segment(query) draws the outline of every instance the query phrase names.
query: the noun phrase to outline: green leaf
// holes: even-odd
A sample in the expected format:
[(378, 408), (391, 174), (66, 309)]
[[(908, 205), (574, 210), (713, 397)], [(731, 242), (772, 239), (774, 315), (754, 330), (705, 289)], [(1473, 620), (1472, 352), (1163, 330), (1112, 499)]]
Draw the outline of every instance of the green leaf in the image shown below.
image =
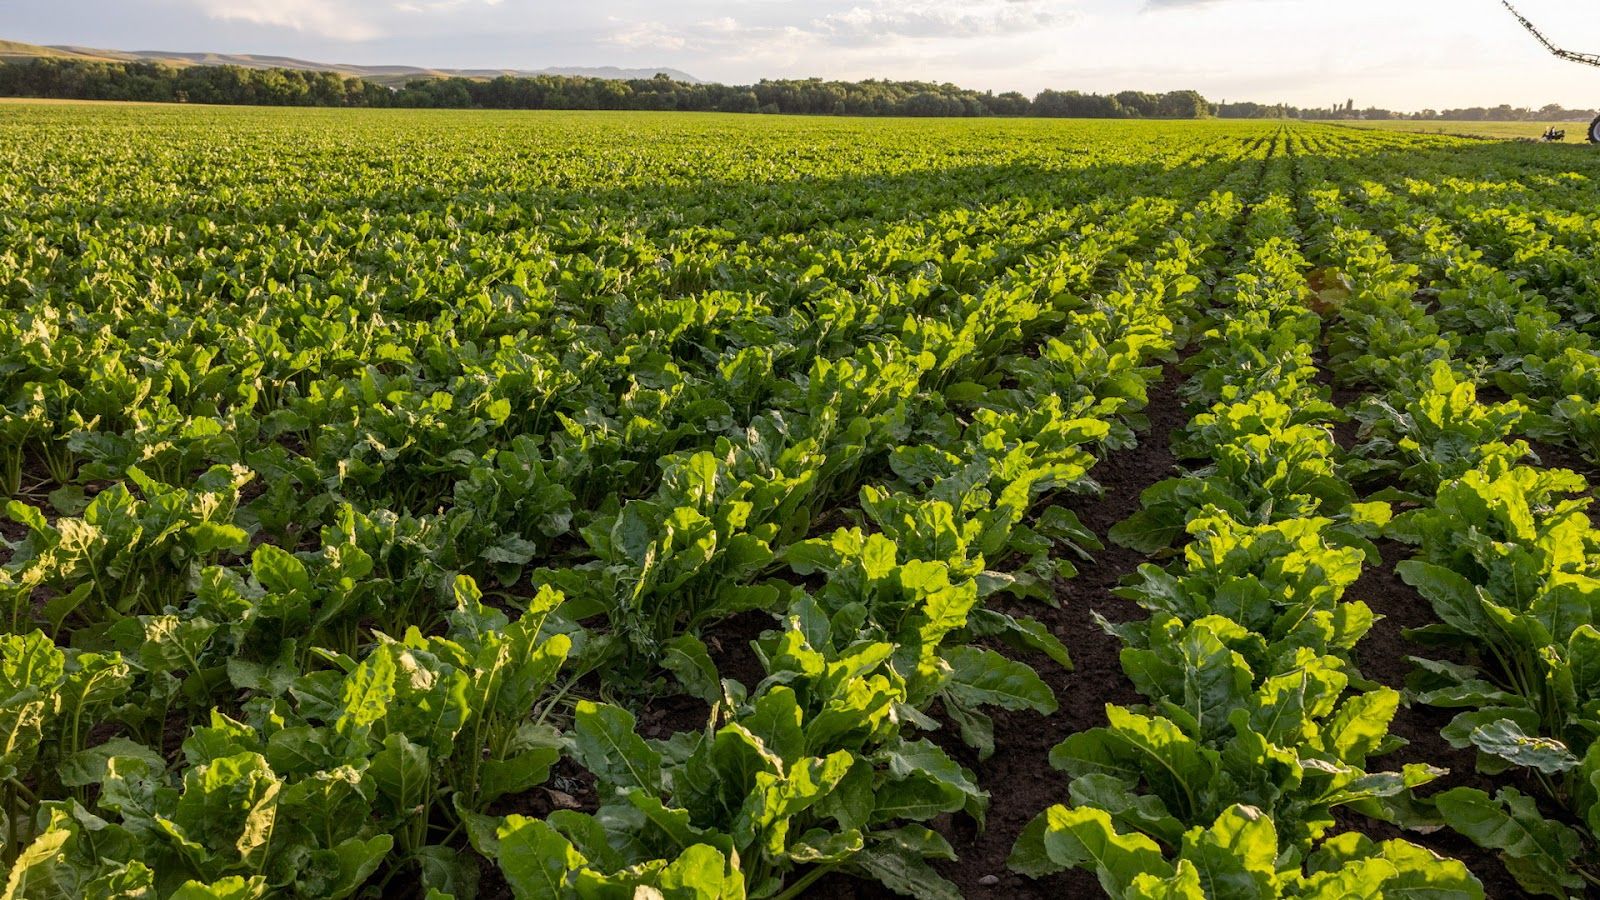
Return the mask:
[(165, 771), (167, 764), (164, 757), (147, 747), (124, 738), (114, 738), (109, 741), (72, 755), (62, 764), (59, 775), (63, 785), (70, 787), (83, 787), (100, 784), (105, 777), (111, 760), (117, 758), (121, 772), (134, 771), (134, 767), (142, 765), (150, 777), (155, 778)]
[(1047, 716), (1057, 710), (1057, 702), (1053, 692), (1034, 670), (1023, 663), (1008, 659), (991, 650), (965, 645), (947, 649), (943, 655), (952, 668), (951, 680), (943, 688), (968, 708), (991, 705), (1010, 710), (1029, 709)]
[(1029, 878), (1038, 879), (1068, 867), (1052, 860), (1044, 839), (1050, 824), (1050, 815), (1046, 812), (1038, 815), (1026, 825), (1013, 846), (1007, 862), (1008, 868)]
[[(426, 889), (430, 896), (442, 896), (450, 898), (472, 898), (478, 896), (478, 886), (480, 879), (480, 863), (475, 855), (462, 853), (458, 848), (436, 845), (430, 845), (417, 852), (417, 863), (419, 886)], [(494, 861), (493, 854), (484, 854), (489, 860)]]
[(253, 551), (251, 571), (254, 576), (267, 590), (279, 593), (299, 592), (309, 595), (314, 592), (314, 585), (304, 563), (293, 555), (271, 544), (262, 544)]
[(1165, 860), (1156, 844), (1142, 834), (1119, 834), (1104, 810), (1055, 806), (1047, 810), (1041, 818), (1044, 824), (1039, 839), (1047, 858), (1056, 870), (1081, 866), (1093, 868), (1103, 889), (1112, 897), (1122, 897), (1139, 875), (1149, 873), (1166, 879), (1175, 873), (1172, 865)]
[[(1147, 873), (1138, 875), (1123, 900), (1208, 900), (1199, 872), (1193, 863), (1187, 860), (1179, 860), (1174, 874), (1169, 877), (1162, 877)], [(1347, 900), (1342, 896), (1337, 900)]]
[(1481, 751), (1523, 767), (1535, 768), (1548, 776), (1576, 768), (1580, 762), (1561, 741), (1526, 734), (1517, 723), (1508, 719), (1499, 719), (1493, 722), (1473, 728), (1470, 736), (1472, 743)]
[(307, 895), (341, 900), (357, 891), (386, 859), (393, 846), (393, 838), (389, 835), (377, 835), (367, 839), (353, 838), (345, 840), (330, 850), (319, 851), (314, 856), (325, 856), (331, 859), (332, 865), (328, 867), (336, 876), (308, 883), (302, 880), (301, 887)]
[(963, 900), (956, 886), (942, 877), (917, 853), (896, 842), (886, 842), (868, 847), (856, 856), (853, 865), (866, 877), (899, 894), (923, 900)]
[(349, 740), (363, 740), (371, 726), (385, 717), (396, 695), (395, 683), (397, 668), (394, 653), (386, 647), (374, 651), (344, 681), (342, 695), (342, 711), (334, 723), (335, 732)]
[(86, 874), (68, 860), (66, 852), (67, 843), (75, 836), (68, 827), (51, 827), (24, 848), (13, 864), (8, 879), (4, 900), (77, 900), (81, 895), (81, 882)]
[(1392, 840), (1381, 843), (1381, 859), (1394, 867), (1395, 872), (1383, 884), (1383, 897), (1401, 900), (1484, 900), (1484, 887), (1459, 860), (1441, 858), (1431, 851), (1401, 840)]
[(688, 848), (667, 866), (656, 879), (656, 886), (663, 897), (686, 900), (744, 900), (745, 892), (744, 878), (736, 863), (717, 849), (700, 843)]
[(551, 767), (561, 758), (559, 750), (552, 748), (536, 748), (503, 760), (486, 760), (481, 764), (479, 776), (479, 805), (486, 805), (503, 796), (522, 793), (546, 781), (549, 777)]
[(1397, 564), (1396, 571), (1407, 584), (1417, 589), (1431, 604), (1436, 614), (1447, 624), (1470, 636), (1487, 637), (1495, 634), (1484, 611), (1478, 587), (1462, 576), (1444, 567), (1416, 560), (1410, 560)]
[(544, 821), (511, 814), (497, 830), (498, 842), (495, 857), (514, 895), (519, 900), (563, 900), (567, 895), (567, 875), (586, 866), (587, 860), (563, 837)]
[(404, 819), (426, 814), (435, 785), (434, 773), (427, 748), (412, 742), (403, 735), (391, 734), (385, 738), (382, 749), (373, 755), (368, 774), (381, 795), (388, 801), (394, 814)]
[(722, 700), (722, 689), (719, 674), (705, 644), (696, 635), (684, 634), (663, 644), (664, 655), (660, 664), (675, 676), (690, 695), (713, 705)]
[(1260, 898), (1270, 900), (1276, 897), (1276, 864), (1278, 853), (1277, 835), (1272, 819), (1254, 807), (1235, 805), (1224, 811), (1209, 829), (1195, 828), (1185, 834), (1180, 856), (1194, 865), (1207, 896), (1219, 898)]
[(1324, 745), (1337, 759), (1358, 765), (1381, 747), (1389, 732), (1389, 726), (1397, 712), (1400, 698), (1398, 692), (1386, 688), (1359, 695), (1345, 702), (1327, 725)]
[(1184, 531), (1184, 523), (1182, 513), (1171, 507), (1157, 506), (1140, 511), (1112, 527), (1108, 534), (1109, 540), (1118, 545), (1148, 555), (1170, 548), (1172, 544)]
[(820, 829), (812, 829), (790, 844), (785, 853), (788, 860), (799, 865), (837, 864), (848, 860), (863, 849), (865, 845), (861, 831), (853, 829), (841, 832), (830, 832)]
[(662, 756), (647, 745), (635, 732), (635, 721), (632, 715), (619, 707), (582, 700), (577, 704), (573, 725), (572, 738), (575, 757), (605, 785), (615, 792), (625, 793), (635, 788), (642, 788), (652, 793), (660, 793)]
[(1126, 781), (1106, 774), (1088, 774), (1072, 780), (1069, 790), (1073, 806), (1101, 809), (1109, 813), (1118, 825), (1147, 834), (1168, 845), (1178, 846), (1186, 828), (1166, 810), (1166, 806), (1159, 797), (1136, 792), (1133, 785)]
[(1463, 749), (1473, 746), (1472, 734), (1479, 728), (1503, 720), (1514, 722), (1525, 732), (1538, 727), (1539, 719), (1537, 711), (1524, 707), (1488, 707), (1460, 712), (1441, 730), (1441, 734), (1454, 748)]
[(268, 896), (268, 885), (264, 876), (255, 876), (248, 879), (240, 876), (231, 876), (209, 884), (191, 880), (186, 882), (170, 895), (168, 900), (256, 900)]
[(277, 822), (282, 784), (261, 754), (247, 752), (212, 760), (185, 773), (183, 794), (178, 801), (172, 820), (188, 834), (203, 837), (206, 845), (218, 849), (231, 846), (241, 864), (256, 872), (263, 869)]
[(1501, 852), (1510, 871), (1524, 889), (1543, 896), (1564, 897), (1567, 891), (1583, 888), (1583, 879), (1569, 867), (1582, 849), (1579, 836), (1564, 824), (1548, 820), (1539, 812), (1531, 799), (1512, 788), (1502, 788), (1493, 800), (1485, 792), (1472, 788), (1459, 787), (1442, 792), (1433, 799), (1445, 823), (1480, 846)]
[(748, 845), (761, 835), (768, 834), (774, 842), (768, 849), (775, 853), (782, 851), (780, 828), (787, 829), (787, 820), (809, 808), (834, 789), (850, 770), (855, 758), (849, 751), (840, 750), (823, 759), (805, 759), (781, 776), (770, 772), (760, 772), (755, 775), (755, 787), (748, 795), (731, 831), (742, 847)]

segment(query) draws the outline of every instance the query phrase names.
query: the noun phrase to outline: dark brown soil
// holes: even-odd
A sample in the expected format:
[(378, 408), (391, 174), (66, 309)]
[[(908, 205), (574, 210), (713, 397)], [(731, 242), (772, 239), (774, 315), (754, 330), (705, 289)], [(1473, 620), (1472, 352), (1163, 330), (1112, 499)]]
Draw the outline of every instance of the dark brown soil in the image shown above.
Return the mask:
[(51, 476), (43, 456), (35, 449), (24, 450), (21, 483), (21, 494), (27, 498), (41, 501), (57, 484)]
[(1437, 619), (1429, 603), (1399, 577), (1394, 566), (1414, 555), (1411, 548), (1386, 538), (1377, 544), (1383, 559), (1382, 565), (1366, 564), (1360, 577), (1346, 594), (1346, 600), (1362, 600), (1381, 618), (1354, 650), (1355, 661), (1365, 676), (1378, 682), (1398, 689), (1404, 687), (1404, 679), (1413, 667), (1407, 656), (1430, 655), (1434, 658), (1448, 658), (1440, 649), (1420, 647), (1404, 637), (1403, 631), (1437, 623)]
[(711, 711), (708, 705), (697, 698), (679, 694), (651, 699), (638, 714), (638, 731), (642, 737), (653, 739), (666, 739), (679, 732), (701, 732), (707, 724)]
[(1480, 403), (1489, 404), (1496, 404), (1508, 402), (1514, 398), (1502, 388), (1488, 381), (1480, 381), (1476, 388), (1476, 397)]
[(1335, 378), (1332, 368), (1327, 362), (1325, 351), (1318, 351), (1317, 358), (1317, 381), (1330, 389), (1330, 402), (1350, 417), (1346, 420), (1334, 423), (1331, 430), (1336, 444), (1341, 451), (1349, 452), (1357, 445), (1359, 424), (1352, 415), (1360, 406), (1362, 399), (1371, 392), (1361, 388), (1341, 383)]
[(1595, 467), (1580, 451), (1567, 447), (1530, 439), (1527, 441), (1544, 468), (1570, 469), (1593, 480), (1597, 473)]
[(10, 562), (13, 555), (11, 545), (24, 539), (28, 532), (26, 527), (12, 521), (0, 511), (0, 565), (4, 565)]
[[(1039, 603), (1005, 609), (1007, 613), (1037, 617), (1068, 647), (1075, 668), (1068, 672), (1043, 657), (1026, 659), (1054, 689), (1061, 708), (1052, 716), (1002, 712), (995, 716), (995, 755), (981, 762), (968, 750), (945, 744), (960, 761), (978, 773), (981, 783), (992, 795), (986, 828), (981, 832), (970, 818), (958, 815), (942, 830), (956, 850), (960, 861), (938, 865), (940, 873), (955, 883), (966, 898), (1057, 898), (1070, 895), (1097, 896), (1101, 890), (1092, 872), (1074, 870), (1035, 881), (1011, 872), (1005, 864), (1021, 830), (1042, 810), (1067, 800), (1067, 779), (1048, 764), (1049, 751), (1067, 735), (1104, 725), (1106, 703), (1133, 704), (1141, 700), (1122, 672), (1119, 659), (1120, 641), (1104, 632), (1091, 617), (1093, 611), (1116, 623), (1144, 617), (1138, 605), (1113, 595), (1111, 590), (1148, 558), (1137, 552), (1110, 545), (1080, 566), (1079, 577), (1057, 584), (1058, 610)], [(1169, 444), (1172, 434), (1188, 421), (1176, 389), (1182, 377), (1175, 365), (1168, 367), (1164, 383), (1154, 387), (1146, 413), (1152, 426), (1135, 449), (1107, 454), (1091, 472), (1103, 489), (1101, 496), (1073, 498), (1066, 503), (1097, 536), (1138, 510), (1141, 491), (1172, 474), (1175, 463)], [(838, 882), (830, 885), (831, 896), (882, 896), (881, 889)]]
[[(702, 637), (721, 678), (736, 680), (752, 690), (765, 676), (765, 671), (752, 645), (761, 634), (776, 627), (775, 618), (770, 614), (758, 610), (738, 615), (706, 629)], [(687, 727), (697, 729), (704, 724), (703, 716), (700, 721)]]
[(486, 813), (493, 816), (516, 814), (542, 819), (558, 809), (570, 809), (592, 814), (599, 806), (595, 777), (569, 757), (563, 757), (551, 768), (551, 777), (545, 784), (526, 792), (501, 798), (490, 806)]
[[(1366, 567), (1346, 598), (1365, 601), (1381, 619), (1355, 649), (1355, 661), (1365, 677), (1401, 691), (1414, 665), (1408, 657), (1449, 658), (1440, 649), (1422, 647), (1404, 638), (1404, 630), (1438, 622), (1428, 602), (1396, 574), (1394, 566), (1412, 555), (1408, 547), (1388, 540), (1378, 543), (1384, 562)], [(1409, 745), (1373, 763), (1392, 770), (1409, 763), (1425, 763), (1450, 770), (1447, 774), (1416, 792), (1423, 797), (1458, 786), (1476, 787), (1492, 794), (1499, 785), (1476, 772), (1475, 751), (1454, 749), (1440, 734), (1453, 715), (1447, 710), (1415, 704), (1404, 704), (1389, 727), (1392, 733), (1409, 741)], [(1483, 882), (1489, 898), (1523, 896), (1496, 853), (1479, 847), (1449, 828), (1426, 834), (1401, 830), (1389, 824), (1340, 811), (1341, 830), (1358, 830), (1377, 840), (1403, 838), (1445, 856), (1459, 859)]]
[(190, 736), (190, 723), (183, 711), (173, 711), (168, 714), (164, 720), (161, 738), (161, 754), (170, 761), (178, 760), (184, 741)]
[(1356, 447), (1359, 441), (1359, 423), (1353, 419), (1337, 422), (1332, 426), (1331, 431), (1335, 444), (1340, 451), (1348, 453)]
[(1360, 406), (1362, 398), (1367, 396), (1367, 392), (1349, 387), (1333, 386), (1331, 400), (1348, 418), (1334, 423), (1331, 430), (1336, 445), (1342, 453), (1350, 453), (1360, 442), (1360, 422), (1352, 415)]

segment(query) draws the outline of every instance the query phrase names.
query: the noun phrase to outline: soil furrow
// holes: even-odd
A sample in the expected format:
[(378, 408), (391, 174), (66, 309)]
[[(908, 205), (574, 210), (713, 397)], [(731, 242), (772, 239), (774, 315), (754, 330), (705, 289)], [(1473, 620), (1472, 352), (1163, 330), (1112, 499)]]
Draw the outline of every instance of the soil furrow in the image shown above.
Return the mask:
[[(1095, 612), (1115, 623), (1144, 617), (1138, 605), (1111, 594), (1114, 587), (1149, 559), (1141, 553), (1107, 543), (1090, 561), (1082, 563), (1077, 577), (1057, 584), (1058, 608), (1034, 604), (1005, 609), (1009, 613), (1036, 617), (1067, 645), (1074, 665), (1070, 672), (1042, 657), (1025, 658), (1054, 689), (1061, 707), (1053, 716), (1002, 712), (995, 716), (995, 755), (980, 763), (971, 751), (960, 747), (959, 760), (978, 771), (993, 797), (984, 830), (963, 815), (948, 823), (946, 830), (960, 860), (940, 866), (941, 873), (959, 886), (964, 897), (1057, 898), (1075, 893), (1094, 896), (1100, 889), (1092, 872), (1076, 869), (1034, 881), (1010, 872), (1005, 863), (1020, 832), (1041, 810), (1067, 799), (1067, 779), (1048, 764), (1049, 751), (1068, 735), (1104, 725), (1106, 703), (1126, 705), (1142, 702), (1120, 668), (1120, 641), (1104, 632), (1092, 619)], [(1103, 489), (1100, 495), (1070, 498), (1064, 502), (1102, 541), (1110, 528), (1137, 511), (1143, 489), (1173, 474), (1175, 460), (1170, 448), (1171, 438), (1188, 420), (1176, 387), (1183, 379), (1176, 363), (1166, 367), (1164, 382), (1152, 386), (1147, 414), (1151, 426), (1134, 449), (1107, 454), (1090, 472)]]

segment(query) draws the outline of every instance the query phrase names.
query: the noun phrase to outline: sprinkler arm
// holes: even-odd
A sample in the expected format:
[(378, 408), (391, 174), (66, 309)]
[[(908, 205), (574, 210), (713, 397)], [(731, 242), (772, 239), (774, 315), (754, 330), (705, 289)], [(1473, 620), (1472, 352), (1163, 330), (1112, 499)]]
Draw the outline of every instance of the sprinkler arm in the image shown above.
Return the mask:
[(1549, 40), (1541, 31), (1526, 18), (1507, 0), (1502, 0), (1502, 5), (1506, 7), (1525, 29), (1533, 35), (1546, 49), (1559, 58), (1574, 62), (1600, 67), (1600, 54), (1583, 53), (1562, 49)]

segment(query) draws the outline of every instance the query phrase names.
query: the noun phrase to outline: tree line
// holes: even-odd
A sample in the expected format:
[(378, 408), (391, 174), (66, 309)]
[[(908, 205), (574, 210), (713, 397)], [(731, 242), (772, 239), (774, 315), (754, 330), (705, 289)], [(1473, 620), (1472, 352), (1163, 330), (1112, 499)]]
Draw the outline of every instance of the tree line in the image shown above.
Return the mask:
[(176, 67), (154, 62), (110, 62), (46, 58), (17, 63), (0, 63), (0, 96), (243, 105), (483, 109), (658, 110), (858, 116), (1144, 118), (1253, 118), (1488, 121), (1588, 121), (1600, 111), (1567, 109), (1555, 103), (1536, 109), (1509, 105), (1401, 112), (1375, 107), (1356, 109), (1353, 100), (1319, 108), (1249, 102), (1211, 103), (1197, 91), (1093, 93), (1047, 89), (1030, 98), (1019, 92), (981, 92), (946, 83), (876, 80), (851, 82), (814, 79), (766, 80), (746, 86), (676, 81), (662, 74), (650, 79), (621, 80), (559, 75), (505, 76), (489, 79), (420, 77), (401, 85), (389, 85), (332, 72), (222, 65)]
[(1289, 118), (1315, 120), (1378, 120), (1536, 122), (1588, 121), (1600, 114), (1600, 109), (1568, 109), (1558, 104), (1549, 104), (1537, 109), (1506, 104), (1493, 107), (1473, 107), (1436, 110), (1428, 109), (1412, 112), (1401, 112), (1378, 107), (1356, 108), (1353, 101), (1320, 108), (1302, 108), (1281, 104), (1266, 104), (1247, 102), (1217, 104), (1215, 114), (1222, 118)]
[(71, 99), (254, 105), (481, 109), (658, 110), (829, 115), (961, 117), (1018, 116), (1107, 118), (1200, 118), (1212, 114), (1211, 104), (1195, 90), (1154, 93), (1128, 91), (1112, 95), (1046, 90), (1031, 98), (1017, 92), (979, 92), (947, 83), (888, 81), (767, 80), (744, 86), (676, 81), (662, 74), (649, 79), (619, 80), (560, 75), (504, 76), (485, 80), (456, 77), (419, 78), (395, 87), (330, 72), (232, 66), (175, 67), (153, 62), (105, 62), (45, 58), (24, 63), (0, 64), (0, 96)]

